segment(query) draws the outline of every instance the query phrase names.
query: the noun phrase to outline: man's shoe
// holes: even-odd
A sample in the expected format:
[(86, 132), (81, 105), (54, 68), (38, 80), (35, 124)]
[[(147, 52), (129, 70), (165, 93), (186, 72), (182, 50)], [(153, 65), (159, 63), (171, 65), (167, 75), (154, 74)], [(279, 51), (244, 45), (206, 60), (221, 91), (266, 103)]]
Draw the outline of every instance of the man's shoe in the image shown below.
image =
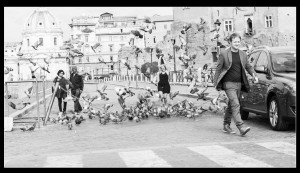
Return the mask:
[(236, 132), (231, 129), (230, 126), (231, 125), (226, 124), (225, 126), (224, 124), (223, 131), (224, 133), (228, 133), (235, 134)]
[(248, 132), (250, 131), (250, 127), (237, 126), (238, 130), (239, 129), (241, 136), (243, 136)]

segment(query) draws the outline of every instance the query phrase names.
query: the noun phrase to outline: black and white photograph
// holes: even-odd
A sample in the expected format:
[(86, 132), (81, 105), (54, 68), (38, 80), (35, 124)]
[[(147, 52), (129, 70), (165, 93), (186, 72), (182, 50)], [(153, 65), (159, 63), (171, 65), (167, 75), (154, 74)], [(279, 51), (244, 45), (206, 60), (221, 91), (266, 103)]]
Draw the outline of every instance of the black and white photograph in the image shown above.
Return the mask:
[(139, 6), (113, 7), (97, 6), (93, 7), (37, 6), (5, 6), (4, 14), (4, 168), (198, 168), (296, 168), (296, 6), (204, 6), (176, 7), (160, 6), (155, 7)]

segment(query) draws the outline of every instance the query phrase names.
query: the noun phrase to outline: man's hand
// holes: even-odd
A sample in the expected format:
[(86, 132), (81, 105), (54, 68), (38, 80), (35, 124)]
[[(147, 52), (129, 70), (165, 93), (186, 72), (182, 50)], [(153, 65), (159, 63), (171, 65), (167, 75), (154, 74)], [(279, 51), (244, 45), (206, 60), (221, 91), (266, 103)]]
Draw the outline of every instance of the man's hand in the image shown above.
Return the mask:
[(253, 75), (253, 79), (252, 77), (253, 83), (258, 83), (259, 82), (258, 78), (254, 73)]

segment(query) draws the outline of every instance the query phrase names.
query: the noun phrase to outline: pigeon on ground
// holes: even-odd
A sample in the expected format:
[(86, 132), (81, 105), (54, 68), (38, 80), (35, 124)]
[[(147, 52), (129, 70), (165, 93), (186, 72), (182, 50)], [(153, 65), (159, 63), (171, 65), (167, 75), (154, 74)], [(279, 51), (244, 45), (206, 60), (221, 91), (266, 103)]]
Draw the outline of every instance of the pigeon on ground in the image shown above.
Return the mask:
[(20, 128), (23, 132), (28, 131), (33, 131), (35, 129), (36, 125), (37, 122), (36, 122), (31, 126), (29, 127), (27, 126), (23, 128)]
[(203, 100), (207, 100), (206, 99), (205, 97), (210, 93), (204, 93), (208, 88), (207, 86), (205, 89), (197, 93), (196, 93), (198, 97), (197, 100), (197, 101), (201, 99)]
[(105, 111), (109, 111), (107, 110), (109, 109), (114, 106), (112, 105), (114, 104), (106, 104), (103, 106)]

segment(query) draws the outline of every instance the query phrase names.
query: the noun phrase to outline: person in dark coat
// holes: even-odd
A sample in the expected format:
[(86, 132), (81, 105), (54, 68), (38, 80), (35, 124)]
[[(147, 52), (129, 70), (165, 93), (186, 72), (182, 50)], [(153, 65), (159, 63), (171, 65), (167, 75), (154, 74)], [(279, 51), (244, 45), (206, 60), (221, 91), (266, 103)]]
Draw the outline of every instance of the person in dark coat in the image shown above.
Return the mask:
[(169, 72), (167, 70), (165, 65), (163, 63), (160, 67), (160, 71), (156, 77), (156, 83), (158, 78), (159, 82), (158, 80), (158, 88), (159, 98), (161, 98), (163, 103), (166, 104), (167, 100), (167, 95), (170, 94), (170, 90), (169, 77)]
[(72, 69), (72, 72), (70, 76), (70, 82), (72, 83), (73, 87), (71, 89), (71, 94), (75, 96), (76, 97), (74, 101), (74, 111), (77, 116), (82, 110), (82, 108), (79, 101), (80, 96), (83, 91), (84, 84), (82, 76), (78, 74), (77, 68), (75, 65)]
[[(57, 78), (56, 76), (53, 82), (55, 87), (56, 82), (59, 82), (59, 86), (58, 88), (55, 96), (58, 98), (59, 114), (59, 116), (62, 116), (62, 114), (66, 114), (67, 102), (64, 102), (63, 110), (62, 107), (62, 99), (65, 99), (67, 96), (67, 92), (65, 91), (68, 91), (70, 85), (71, 85), (70, 81), (65, 78), (64, 77), (63, 75), (65, 74), (63, 70), (59, 70), (57, 74)], [(54, 90), (52, 87), (52, 91)]]
[(241, 42), (241, 37), (238, 33), (233, 33), (229, 39), (230, 44), (230, 48), (221, 51), (216, 70), (214, 78), (214, 85), (218, 91), (221, 90), (225, 90), (226, 93), (229, 100), (228, 106), (225, 113), (223, 125), (223, 131), (227, 133), (236, 133), (230, 128), (231, 118), (233, 118), (235, 124), (239, 130), (242, 136), (246, 134), (250, 129), (250, 127), (244, 127), (244, 123), (241, 118), (240, 109), (240, 105), (239, 101), (240, 97), (240, 91), (249, 92), (250, 88), (246, 74), (246, 70), (256, 80), (253, 82), (257, 82), (258, 80), (257, 76), (253, 68), (249, 62), (248, 63), (247, 55), (244, 51), (240, 50), (239, 51), (239, 47)]

